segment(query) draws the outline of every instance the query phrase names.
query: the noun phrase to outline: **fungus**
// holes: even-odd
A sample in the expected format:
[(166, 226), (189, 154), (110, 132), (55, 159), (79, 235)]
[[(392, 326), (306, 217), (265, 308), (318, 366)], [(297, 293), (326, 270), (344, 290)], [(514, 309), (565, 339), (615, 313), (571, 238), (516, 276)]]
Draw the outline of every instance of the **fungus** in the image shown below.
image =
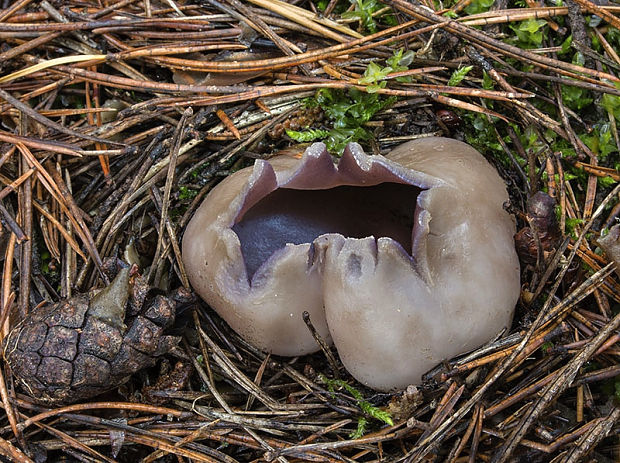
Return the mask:
[(620, 223), (610, 228), (607, 234), (598, 238), (597, 242), (601, 248), (605, 251), (606, 255), (617, 265), (615, 271), (618, 276), (620, 276)]
[(520, 288), (518, 261), (513, 244), (514, 219), (502, 208), (508, 197), (501, 177), (476, 150), (461, 142), (444, 138), (424, 138), (399, 145), (386, 156), (366, 155), (358, 144), (350, 143), (337, 164), (320, 142), (309, 147), (300, 160), (282, 156), (267, 161), (257, 160), (254, 166), (232, 174), (210, 192), (189, 223), (183, 239), (183, 258), (192, 287), (245, 340), (265, 351), (290, 357), (314, 352), (319, 348), (301, 318), (306, 310), (319, 334), (328, 342), (333, 342), (345, 367), (359, 381), (378, 390), (390, 390), (421, 382), (421, 375), (436, 364), (487, 342), (510, 324)]

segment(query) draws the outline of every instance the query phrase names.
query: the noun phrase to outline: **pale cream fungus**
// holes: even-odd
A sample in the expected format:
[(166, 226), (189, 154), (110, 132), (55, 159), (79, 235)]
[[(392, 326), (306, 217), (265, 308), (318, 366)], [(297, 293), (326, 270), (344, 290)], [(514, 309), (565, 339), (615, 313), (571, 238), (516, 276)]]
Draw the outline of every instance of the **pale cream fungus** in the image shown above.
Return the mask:
[(323, 339), (334, 343), (345, 367), (359, 381), (378, 390), (390, 390), (421, 382), (421, 375), (441, 361), (480, 346), (510, 325), (519, 292), (519, 266), (513, 243), (514, 221), (502, 206), (508, 199), (504, 182), (486, 160), (468, 144), (445, 138), (422, 138), (396, 147), (386, 157), (366, 155), (358, 144), (349, 144), (339, 162), (332, 158), (320, 142), (308, 147), (301, 160), (280, 156), (232, 174), (210, 192), (187, 227), (183, 241), (183, 260), (194, 289), (246, 340), (262, 350), (291, 357), (319, 350), (301, 316), (305, 310)]

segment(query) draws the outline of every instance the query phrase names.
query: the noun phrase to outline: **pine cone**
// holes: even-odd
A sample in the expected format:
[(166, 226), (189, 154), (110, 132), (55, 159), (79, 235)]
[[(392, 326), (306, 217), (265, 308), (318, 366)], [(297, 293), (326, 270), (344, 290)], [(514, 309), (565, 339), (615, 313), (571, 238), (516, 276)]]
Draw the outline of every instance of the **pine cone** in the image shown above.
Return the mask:
[[(175, 316), (175, 304), (167, 298), (157, 295), (146, 307), (142, 306), (125, 321), (126, 309), (129, 296), (140, 292), (134, 290), (134, 281), (139, 278), (128, 267), (120, 270), (113, 282), (91, 298), (86, 294), (79, 294), (66, 300), (55, 303), (49, 303), (33, 311), (10, 332), (3, 342), (2, 352), (17, 381), (35, 401), (46, 404), (65, 404), (89, 398), (115, 388), (129, 379), (131, 375), (144, 368), (154, 365), (158, 357), (170, 351), (179, 341), (179, 337), (163, 336), (164, 329), (171, 325)], [(135, 296), (131, 305), (136, 306)], [(140, 302), (144, 302), (145, 292)]]

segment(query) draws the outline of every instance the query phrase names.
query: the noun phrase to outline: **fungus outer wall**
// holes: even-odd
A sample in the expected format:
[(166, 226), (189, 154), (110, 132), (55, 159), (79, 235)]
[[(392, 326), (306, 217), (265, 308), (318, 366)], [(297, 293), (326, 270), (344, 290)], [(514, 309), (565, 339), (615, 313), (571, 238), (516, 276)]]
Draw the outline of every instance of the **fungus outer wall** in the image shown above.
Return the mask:
[(483, 344), (509, 325), (519, 291), (519, 268), (513, 244), (514, 220), (501, 208), (508, 197), (502, 180), (484, 158), (465, 143), (433, 137), (399, 146), (387, 157), (366, 155), (358, 144), (350, 144), (337, 165), (319, 142), (307, 149), (301, 160), (283, 157), (257, 163), (224, 179), (207, 197), (188, 226), (183, 242), (183, 257), (193, 287), (243, 338), (263, 350), (280, 355), (301, 355), (318, 350), (302, 319), (302, 313), (307, 310), (318, 333), (330, 343), (332, 339), (346, 368), (361, 382), (377, 389), (388, 390), (419, 382), (422, 373), (442, 360)]

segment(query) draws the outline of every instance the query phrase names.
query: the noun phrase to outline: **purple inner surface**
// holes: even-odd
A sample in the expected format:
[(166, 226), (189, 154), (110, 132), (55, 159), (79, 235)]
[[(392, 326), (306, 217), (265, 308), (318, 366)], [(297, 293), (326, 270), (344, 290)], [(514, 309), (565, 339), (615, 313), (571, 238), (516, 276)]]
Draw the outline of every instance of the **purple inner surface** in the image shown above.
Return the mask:
[(348, 238), (381, 237), (389, 237), (399, 243), (407, 253), (411, 254), (412, 244), (412, 235), (417, 196), (423, 190), (413, 185), (388, 182), (372, 186), (341, 186), (323, 190), (299, 190), (284, 188), (279, 188), (263, 198), (240, 217), (232, 228), (239, 238), (248, 276), (250, 280), (261, 265), (277, 250), (282, 248), (288, 243), (297, 244), (312, 243), (316, 237), (328, 233), (338, 233)]

